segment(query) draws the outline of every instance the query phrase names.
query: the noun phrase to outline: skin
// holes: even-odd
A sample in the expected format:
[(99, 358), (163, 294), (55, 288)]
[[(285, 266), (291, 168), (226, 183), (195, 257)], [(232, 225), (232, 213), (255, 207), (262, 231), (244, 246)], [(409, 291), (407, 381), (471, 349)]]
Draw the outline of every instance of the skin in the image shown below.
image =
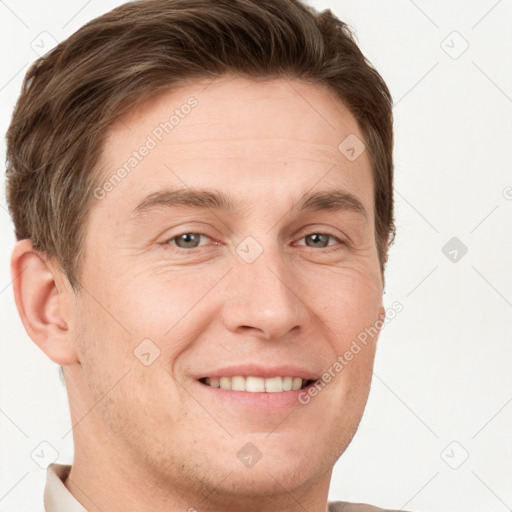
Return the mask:
[[(282, 410), (255, 411), (225, 400), (209, 400), (194, 376), (229, 365), (250, 362), (262, 364), (293, 363), (321, 376), (363, 330), (384, 317), (382, 280), (375, 241), (372, 171), (367, 150), (350, 162), (337, 148), (350, 133), (364, 139), (354, 117), (336, 97), (321, 87), (283, 79), (261, 82), (226, 75), (207, 86), (206, 82), (163, 93), (138, 107), (109, 130), (101, 163), (106, 180), (140, 147), (155, 127), (193, 96), (199, 103), (103, 200), (93, 199), (79, 279), (84, 288), (76, 294), (56, 263), (34, 250), (28, 240), (18, 242), (12, 260), (16, 302), (28, 334), (54, 362), (63, 365), (70, 405), (75, 451), (74, 464), (65, 485), (88, 510), (128, 511), (298, 511), (325, 512), (332, 467), (353, 438), (368, 399), (377, 335), (309, 403)], [(159, 206), (134, 218), (132, 211), (149, 193), (172, 187), (218, 189), (242, 202), (238, 214), (204, 208)], [(334, 189), (352, 193), (365, 206), (367, 218), (350, 211), (301, 212), (295, 207), (302, 193)], [(147, 367), (132, 354), (143, 339), (151, 339), (161, 354)], [(249, 265), (235, 249), (249, 235), (256, 240), (264, 252)], [(243, 465), (236, 454), (249, 441), (263, 454), (253, 468)], [(177, 236), (184, 233), (204, 233), (196, 247), (177, 246)], [(327, 241), (312, 243), (314, 233), (333, 235)]]

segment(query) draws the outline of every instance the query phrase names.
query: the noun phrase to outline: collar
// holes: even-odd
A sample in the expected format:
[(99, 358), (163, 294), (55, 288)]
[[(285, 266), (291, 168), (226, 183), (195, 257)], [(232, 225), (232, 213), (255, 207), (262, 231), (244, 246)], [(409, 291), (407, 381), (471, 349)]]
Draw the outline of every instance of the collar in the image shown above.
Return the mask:
[(62, 481), (68, 476), (71, 469), (71, 465), (63, 465), (54, 463), (49, 465), (46, 471), (46, 484), (44, 492), (44, 506), (45, 512), (88, 512), (70, 492), (66, 487)]

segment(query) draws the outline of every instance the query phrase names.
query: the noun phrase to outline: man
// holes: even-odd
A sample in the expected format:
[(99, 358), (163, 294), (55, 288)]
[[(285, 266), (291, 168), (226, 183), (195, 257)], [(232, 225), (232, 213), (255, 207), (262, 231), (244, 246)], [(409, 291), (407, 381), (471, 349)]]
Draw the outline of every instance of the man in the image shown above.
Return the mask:
[(29, 337), (63, 370), (70, 405), (75, 453), (72, 467), (54, 464), (48, 468), (45, 504), (46, 512), (105, 511), (377, 511), (372, 505), (327, 502), (332, 469), (356, 432), (368, 395), (377, 340), (385, 315), (382, 298), (387, 251), (394, 235), (391, 97), (384, 81), (356, 47), (349, 29), (329, 12), (318, 13), (296, 1), (148, 0), (128, 3), (90, 22), (40, 60), (29, 71), (8, 132), (8, 201), (18, 240), (12, 256), (15, 300)]

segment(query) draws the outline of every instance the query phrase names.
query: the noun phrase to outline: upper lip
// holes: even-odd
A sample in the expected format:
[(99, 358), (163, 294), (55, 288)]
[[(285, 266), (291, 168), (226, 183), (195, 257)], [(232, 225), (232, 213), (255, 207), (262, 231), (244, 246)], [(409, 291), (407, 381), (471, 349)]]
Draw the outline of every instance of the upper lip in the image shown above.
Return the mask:
[(319, 378), (317, 374), (301, 366), (291, 365), (281, 365), (277, 366), (269, 364), (267, 365), (266, 364), (249, 364), (233, 365), (210, 370), (206, 373), (194, 376), (197, 380), (208, 377), (217, 377), (252, 376), (264, 378), (268, 378), (280, 376), (299, 377), (305, 380), (316, 380)]

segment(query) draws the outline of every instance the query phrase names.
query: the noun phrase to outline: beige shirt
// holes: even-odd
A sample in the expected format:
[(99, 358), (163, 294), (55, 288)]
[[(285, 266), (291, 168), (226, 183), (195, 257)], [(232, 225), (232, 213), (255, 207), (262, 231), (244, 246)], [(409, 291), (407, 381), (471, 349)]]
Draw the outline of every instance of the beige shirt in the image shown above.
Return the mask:
[(71, 467), (70, 465), (64, 465), (53, 463), (48, 466), (46, 474), (46, 484), (44, 492), (44, 508), (45, 512), (88, 512), (69, 491), (65, 486), (63, 481), (69, 474)]
[[(63, 482), (71, 470), (71, 465), (62, 465), (54, 463), (47, 468), (46, 484), (44, 494), (44, 502), (45, 512), (88, 512), (68, 490)], [(385, 510), (368, 505), (343, 502), (329, 502), (329, 512), (400, 512), (396, 511)]]

